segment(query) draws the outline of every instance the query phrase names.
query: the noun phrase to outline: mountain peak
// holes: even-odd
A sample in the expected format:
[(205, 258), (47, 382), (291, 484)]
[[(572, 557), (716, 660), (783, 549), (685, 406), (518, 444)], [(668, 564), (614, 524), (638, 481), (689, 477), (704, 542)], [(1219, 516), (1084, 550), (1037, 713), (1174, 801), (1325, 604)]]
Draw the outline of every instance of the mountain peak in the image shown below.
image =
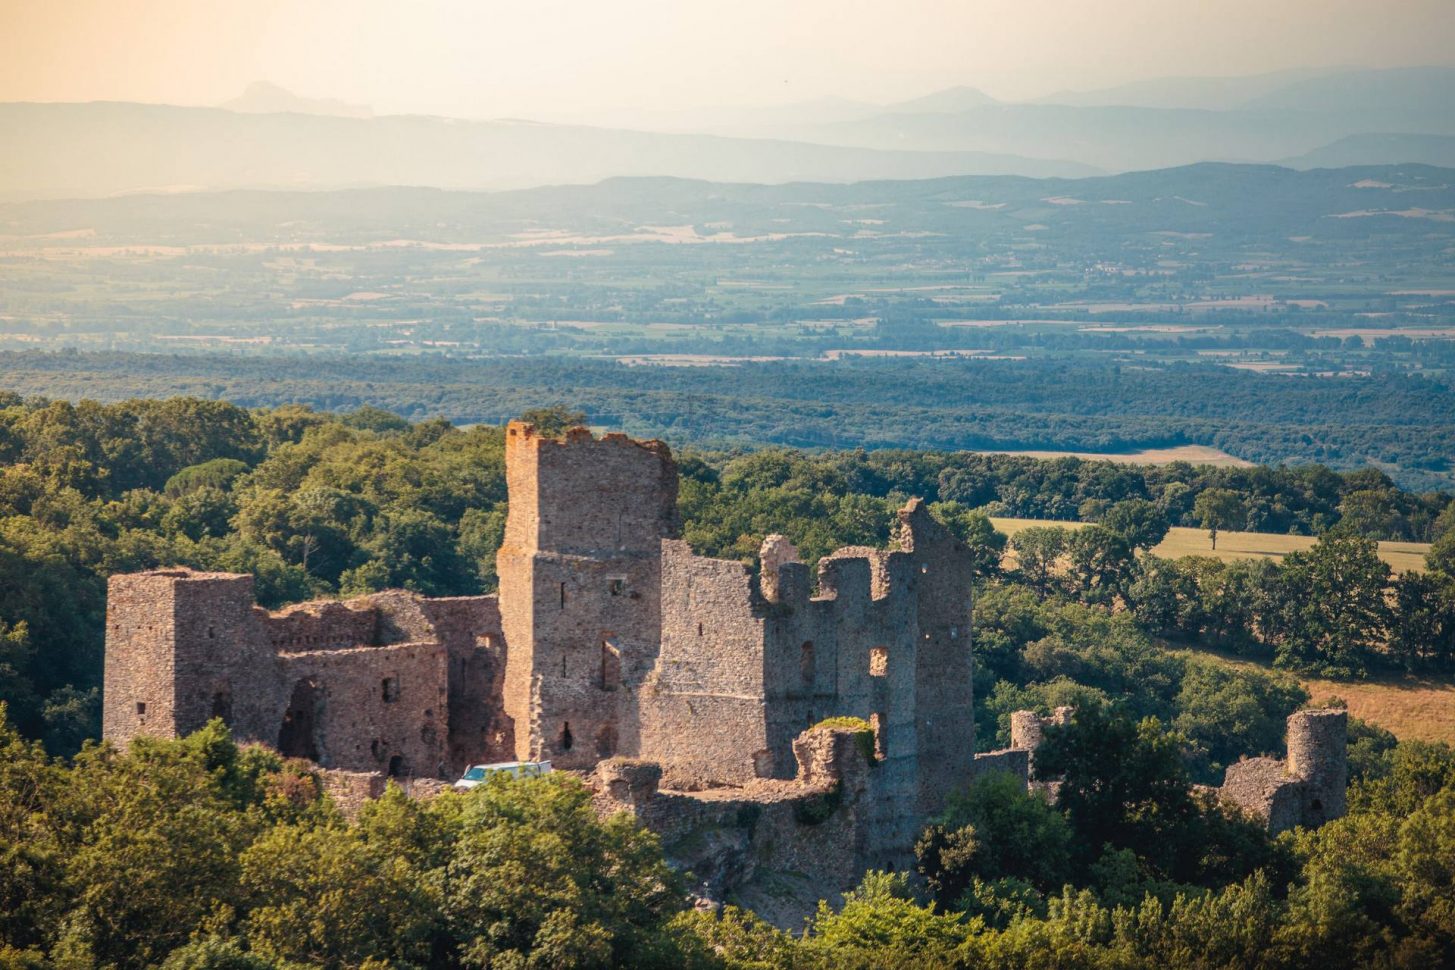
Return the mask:
[(976, 88), (961, 85), (951, 87), (916, 98), (886, 106), (886, 110), (897, 113), (954, 113), (1001, 103)]
[(347, 103), (341, 100), (307, 98), (295, 94), (276, 84), (266, 81), (257, 81), (248, 85), (242, 95), (220, 104), (220, 108), (239, 113), (263, 114), (288, 113), (357, 118), (368, 118), (374, 116), (370, 106)]

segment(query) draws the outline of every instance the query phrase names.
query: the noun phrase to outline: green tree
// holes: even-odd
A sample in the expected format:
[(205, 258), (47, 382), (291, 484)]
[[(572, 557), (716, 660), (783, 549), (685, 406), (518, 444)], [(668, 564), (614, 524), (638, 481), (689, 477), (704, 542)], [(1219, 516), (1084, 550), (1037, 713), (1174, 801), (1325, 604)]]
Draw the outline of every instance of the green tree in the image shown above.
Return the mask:
[(1159, 544), (1166, 536), (1170, 528), (1166, 514), (1157, 504), (1143, 499), (1127, 499), (1114, 504), (1105, 512), (1100, 521), (1101, 525), (1122, 537), (1131, 548), (1139, 550), (1149, 550)]
[(1006, 771), (982, 776), (963, 791), (952, 795), (944, 813), (927, 829), (915, 847), (919, 869), (942, 905), (954, 905), (976, 878), (988, 883), (1014, 876), (1043, 891), (1059, 889), (1069, 874), (1067, 865), (1072, 845), (1072, 833), (1064, 815), (1038, 794), (1029, 793), (1019, 777)]
[(1270, 587), (1260, 623), (1276, 651), (1276, 662), (1287, 667), (1317, 669), (1337, 674), (1356, 675), (1365, 673), (1376, 651), (1385, 643), (1388, 614), (1389, 567), (1379, 558), (1375, 541), (1348, 535), (1325, 534), (1311, 549), (1288, 554)]
[(1009, 541), (1016, 558), (1017, 570), (1025, 582), (1043, 594), (1051, 592), (1058, 582), (1058, 573), (1060, 562), (1070, 543), (1071, 530), (1062, 527), (1034, 526), (1018, 531)]
[(1154, 717), (1137, 722), (1101, 706), (1079, 707), (1069, 725), (1049, 727), (1036, 756), (1035, 771), (1040, 780), (1061, 779), (1058, 800), (1072, 827), (1084, 858), (1104, 846), (1132, 849), (1161, 875), (1171, 875), (1197, 810), (1192, 798), (1179, 735), (1165, 731)]
[(464, 965), (474, 967), (508, 966), (537, 951), (542, 965), (673, 967), (679, 957), (663, 928), (682, 905), (683, 893), (676, 876), (665, 864), (657, 840), (624, 814), (602, 821), (592, 810), (590, 793), (575, 779), (559, 774), (528, 780), (513, 780), (498, 776), (465, 797), (458, 842), (444, 873), (444, 909)]
[(1231, 490), (1220, 488), (1209, 488), (1198, 494), (1194, 504), (1193, 513), (1200, 526), (1208, 531), (1212, 547), (1215, 551), (1218, 531), (1227, 530), (1240, 523), (1244, 515), (1243, 503), (1237, 494)]

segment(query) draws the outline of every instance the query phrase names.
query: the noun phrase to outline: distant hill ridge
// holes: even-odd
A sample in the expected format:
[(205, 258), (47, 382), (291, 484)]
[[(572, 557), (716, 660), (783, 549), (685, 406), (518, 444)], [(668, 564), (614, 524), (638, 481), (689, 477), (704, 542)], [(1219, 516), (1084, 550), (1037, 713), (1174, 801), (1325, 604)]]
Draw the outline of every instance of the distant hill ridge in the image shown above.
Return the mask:
[(1243, 78), (1172, 78), (1028, 103), (1003, 103), (972, 87), (956, 87), (884, 106), (833, 98), (769, 108), (677, 112), (662, 131), (645, 111), (630, 128), (499, 120), (477, 121), (410, 115), (373, 116), (367, 107), (300, 96), (261, 82), (219, 108), (104, 102), (81, 104), (0, 103), (0, 125), (9, 137), (0, 159), (0, 200), (243, 188), (326, 189), (386, 185), (416, 185), (468, 190), (590, 183), (615, 176), (676, 176), (726, 182), (853, 181), (975, 175), (1073, 176), (1179, 166), (1203, 161), (1276, 162), (1312, 166), (1355, 163), (1449, 162), (1448, 139), (1455, 137), (1455, 68), (1300, 71)]

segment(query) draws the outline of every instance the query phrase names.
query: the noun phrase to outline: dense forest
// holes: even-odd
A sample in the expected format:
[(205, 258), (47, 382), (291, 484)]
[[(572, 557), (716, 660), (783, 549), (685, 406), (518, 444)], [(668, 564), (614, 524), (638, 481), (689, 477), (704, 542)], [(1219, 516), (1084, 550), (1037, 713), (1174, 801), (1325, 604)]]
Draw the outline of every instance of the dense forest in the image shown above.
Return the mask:
[(549, 405), (580, 407), (594, 423), (697, 447), (889, 448), (1121, 452), (1187, 444), (1209, 445), (1258, 464), (1318, 463), (1345, 470), (1379, 466), (1405, 488), (1453, 490), (1450, 456), (1455, 453), (1455, 390), (1441, 379), (1395, 371), (1331, 378), (1250, 372), (1206, 363), (1120, 363), (1106, 360), (907, 357), (741, 362), (733, 366), (632, 366), (620, 361), (563, 357), (460, 359), (19, 352), (0, 354), (7, 389), (26, 395), (111, 400), (184, 394), (258, 407), (300, 404), (333, 412), (375, 406), (418, 421), (440, 416), (458, 424), (498, 424), (528, 408)]
[(467, 794), (415, 801), (394, 788), (350, 821), (325, 798), (307, 762), (286, 762), (262, 747), (237, 747), (219, 720), (183, 741), (138, 740), (126, 753), (90, 746), (67, 765), (0, 723), (0, 965), (10, 970), (161, 967), (171, 970), (294, 970), (298, 968), (683, 968), (1086, 967), (1449, 967), (1455, 943), (1449, 903), (1455, 880), (1455, 753), (1447, 746), (1359, 742), (1348, 815), (1313, 831), (1297, 829), (1275, 838), (1197, 794), (1180, 755), (1186, 738), (1157, 721), (1087, 704), (1067, 727), (1050, 729), (1037, 769), (1062, 775), (1061, 796), (1054, 806), (1010, 776), (991, 776), (959, 794), (916, 843), (917, 873), (868, 872), (855, 890), (821, 904), (801, 929), (777, 930), (743, 909), (693, 905), (684, 875), (667, 866), (657, 839), (624, 814), (600, 820), (583, 785), (565, 772), (523, 781), (500, 775)]
[[(506, 508), (501, 428), (408, 421), (372, 407), (332, 415), (297, 406), (257, 409), (192, 398), (73, 404), (7, 397), (0, 408), (0, 705), (0, 968), (578, 967), (1203, 966), (1435, 966), (1455, 951), (1448, 903), (1455, 880), (1455, 754), (1448, 746), (1406, 743), (1358, 719), (1351, 721), (1351, 814), (1321, 829), (1273, 838), (1197, 793), (1241, 755), (1280, 752), (1285, 716), (1314, 699), (1287, 672), (1235, 667), (1165, 644), (1210, 645), (1272, 657), (1278, 667), (1354, 674), (1388, 665), (1440, 672), (1455, 663), (1455, 507), (1444, 494), (1412, 495), (1373, 470), (1158, 467), (916, 451), (678, 451), (684, 536), (706, 554), (750, 560), (765, 532), (784, 532), (811, 558), (840, 545), (886, 543), (895, 507), (914, 494), (976, 551), (981, 577), (975, 603), (977, 731), (982, 749), (1004, 745), (1011, 710), (1076, 705), (1073, 723), (1051, 731), (1037, 765), (1065, 780), (1058, 805), (995, 782), (974, 785), (922, 834), (916, 874), (869, 873), (852, 894), (824, 902), (800, 933), (777, 930), (741, 909), (697, 910), (654, 838), (623, 818), (598, 820), (580, 783), (561, 774), (418, 803), (394, 791), (352, 820), (341, 817), (305, 764), (232, 743), (219, 722), (183, 741), (142, 741), (124, 753), (94, 744), (106, 576), (173, 562), (254, 573), (266, 605), (401, 586), (434, 595), (489, 591)], [(1277, 563), (1159, 559), (1147, 553), (1175, 522), (1211, 529), (1265, 527), (1320, 535), (1314, 547)], [(1433, 539), (1427, 570), (1392, 577), (1373, 550), (1383, 536)], [(1007, 542), (987, 513), (1088, 519), (1081, 530), (1036, 527)], [(556, 407), (527, 415), (552, 432), (582, 417)]]
[[(982, 737), (1035, 685), (1039, 702), (1063, 679), (1133, 697), (1138, 712), (1172, 718), (1181, 671), (1156, 678), (1104, 671), (1112, 643), (1149, 656), (1150, 636), (1270, 655), (1285, 667), (1355, 674), (1386, 664), (1441, 670), (1455, 658), (1455, 504), (1443, 493), (1405, 493), (1374, 469), (1340, 474), (1315, 466), (1287, 469), (1156, 466), (896, 450), (810, 453), (786, 450), (714, 452), (681, 451), (683, 534), (701, 553), (751, 561), (765, 533), (787, 533), (811, 560), (841, 545), (886, 543), (894, 510), (911, 495), (923, 498), (979, 552), (985, 581), (979, 624)], [(502, 430), (488, 425), (461, 430), (439, 420), (413, 424), (375, 408), (330, 415), (295, 406), (255, 410), (191, 398), (72, 404), (8, 398), (0, 410), (0, 693), (20, 729), (67, 753), (95, 734), (106, 576), (170, 563), (254, 573), (264, 605), (401, 587), (440, 596), (490, 591), (506, 510)], [(1168, 562), (1145, 554), (1172, 525), (1321, 534), (1320, 544), (1279, 564), (1192, 559)], [(1373, 553), (1373, 539), (1435, 540), (1429, 571), (1393, 577)], [(1005, 539), (989, 525), (988, 514), (1096, 521), (1090, 529), (1027, 529), (1012, 543), (1018, 568), (1002, 572)], [(1023, 606), (1028, 596), (1065, 606), (1032, 623)], [(573, 416), (549, 409), (533, 416), (558, 426)], [(1095, 647), (1100, 658), (1091, 664), (1072, 655)]]

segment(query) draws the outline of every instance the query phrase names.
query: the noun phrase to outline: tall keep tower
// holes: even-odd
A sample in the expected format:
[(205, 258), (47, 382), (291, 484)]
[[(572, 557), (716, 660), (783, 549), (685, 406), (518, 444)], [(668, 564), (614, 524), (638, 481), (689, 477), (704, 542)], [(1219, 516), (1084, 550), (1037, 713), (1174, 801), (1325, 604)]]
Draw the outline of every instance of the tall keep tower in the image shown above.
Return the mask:
[(668, 447), (658, 441), (637, 442), (617, 433), (595, 439), (587, 428), (570, 429), (563, 438), (542, 437), (530, 423), (512, 422), (506, 432), (506, 469), (510, 500), (505, 536), (497, 558), (503, 631), (508, 648), (503, 703), (515, 725), (516, 755), (523, 760), (549, 759), (560, 767), (591, 767), (599, 758), (639, 752), (638, 691), (654, 667), (661, 640), (661, 541), (676, 533), (677, 472)]

